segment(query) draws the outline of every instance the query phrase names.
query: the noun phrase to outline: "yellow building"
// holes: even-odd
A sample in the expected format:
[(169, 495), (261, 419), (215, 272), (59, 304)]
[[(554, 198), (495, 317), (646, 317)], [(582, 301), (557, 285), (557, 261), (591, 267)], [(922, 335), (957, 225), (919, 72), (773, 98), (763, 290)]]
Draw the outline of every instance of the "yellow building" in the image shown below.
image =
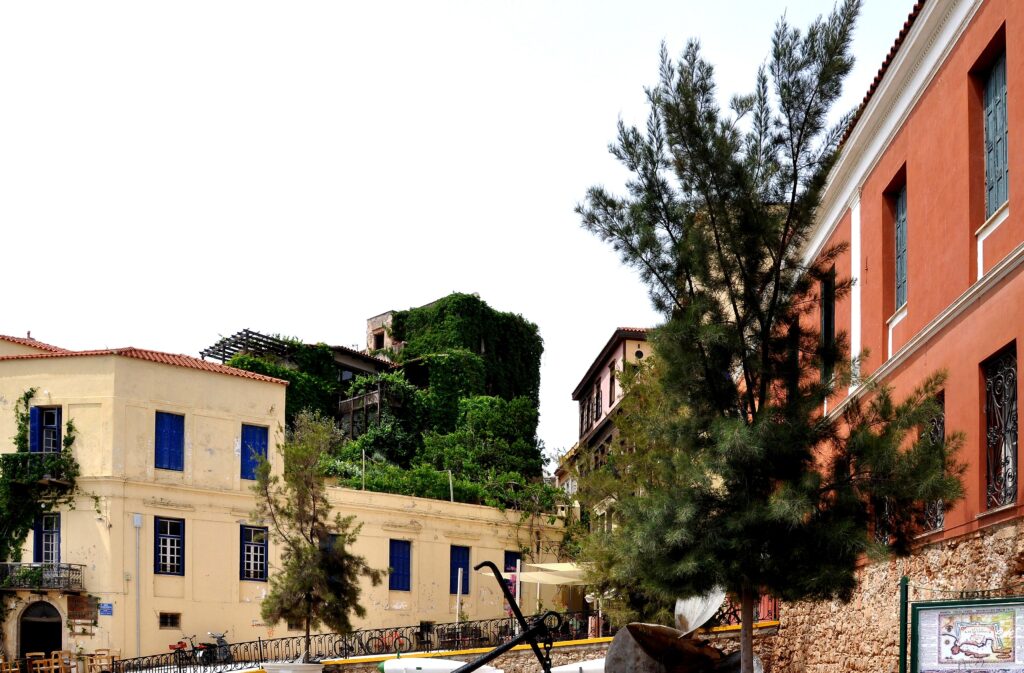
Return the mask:
[[(277, 448), (284, 419), (286, 382), (194, 358), (133, 348), (72, 352), (31, 340), (0, 336), (0, 438), (9, 439), (16, 433), (15, 402), (33, 387), (30, 448), (35, 454), (59, 450), (69, 419), (76, 428), (72, 451), (81, 468), (75, 506), (42, 518), (26, 542), (21, 563), (0, 566), (0, 587), (12, 607), (2, 627), (5, 651), (10, 657), (37, 650), (114, 648), (125, 657), (163, 652), (182, 635), (227, 630), (232, 642), (288, 635), (287, 624), (263, 625), (258, 610), (279, 556), (275, 543), (267, 539), (265, 522), (253, 520), (252, 452), (265, 452), (275, 469), (281, 468)], [(373, 567), (399, 570), (380, 587), (365, 586), (361, 603), (368, 609), (367, 626), (393, 626), (455, 620), (455, 596), (451, 593), (453, 568), (491, 560), (501, 566), (512, 552), (550, 548), (560, 535), (556, 526), (522, 523), (517, 513), (476, 506), (331, 487), (329, 496), (336, 509), (365, 525), (354, 552), (364, 555)], [(461, 610), (471, 620), (504, 616), (502, 599), (494, 580), (469, 572)], [(535, 587), (524, 587), (523, 604), (532, 609), (538, 600)], [(540, 597), (550, 607), (554, 597), (550, 589)], [(0, 453), (14, 452), (13, 443), (2, 443)]]

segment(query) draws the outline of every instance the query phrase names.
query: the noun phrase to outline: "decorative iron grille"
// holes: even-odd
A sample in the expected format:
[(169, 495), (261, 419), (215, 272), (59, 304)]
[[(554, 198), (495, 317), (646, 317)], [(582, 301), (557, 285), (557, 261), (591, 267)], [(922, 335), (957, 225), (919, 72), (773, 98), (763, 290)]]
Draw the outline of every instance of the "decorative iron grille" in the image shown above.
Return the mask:
[(986, 396), (986, 452), (987, 474), (987, 505), (990, 510), (1016, 502), (1017, 482), (1017, 448), (1018, 444), (1017, 397), (1017, 365), (1014, 345), (987, 361), (984, 365)]
[[(925, 531), (935, 531), (944, 528), (944, 520), (945, 506), (943, 501), (939, 499), (925, 504), (921, 524), (921, 528)], [(939, 393), (936, 399), (938, 410), (935, 416), (931, 419), (927, 433), (930, 440), (935, 443), (943, 443), (945, 439), (945, 416), (944, 393)]]

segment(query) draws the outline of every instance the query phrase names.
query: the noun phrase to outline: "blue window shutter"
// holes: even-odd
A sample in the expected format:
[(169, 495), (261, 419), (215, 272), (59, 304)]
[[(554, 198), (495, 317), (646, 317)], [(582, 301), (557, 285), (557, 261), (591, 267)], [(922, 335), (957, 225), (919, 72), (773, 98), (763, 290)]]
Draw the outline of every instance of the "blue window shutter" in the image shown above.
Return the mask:
[(241, 436), (241, 478), (255, 480), (260, 457), (266, 460), (268, 453), (268, 428), (243, 424)]
[(175, 470), (179, 471), (183, 470), (184, 431), (184, 416), (156, 411), (155, 458), (155, 464), (156, 468)]
[(42, 433), (41, 429), (42, 423), (42, 416), (40, 408), (36, 407), (30, 407), (29, 438), (29, 452), (38, 452), (42, 451)]
[(460, 567), (463, 571), (462, 576), (462, 589), (461, 593), (464, 595), (468, 594), (469, 584), (469, 559), (470, 551), (469, 547), (451, 545), (450, 588), (450, 594), (458, 594), (458, 571)]
[(389, 563), (391, 570), (389, 577), (389, 590), (409, 591), (411, 587), (411, 542), (403, 540), (390, 540)]
[(37, 517), (33, 525), (33, 562), (37, 563), (42, 562), (42, 521), (41, 517)]
[[(55, 513), (55, 525), (56, 539), (55, 550), (56, 562), (60, 563), (61, 533), (61, 517), (59, 513)], [(58, 419), (59, 421), (60, 415), (58, 411)]]
[(62, 407), (56, 407), (54, 410), (56, 418), (57, 434), (59, 451), (63, 451), (63, 445), (61, 439), (63, 436), (62, 411)]
[(984, 87), (984, 119), (986, 207), (986, 218), (992, 215), (1008, 198), (1008, 172), (1006, 88), (1006, 57), (1004, 52), (993, 64), (986, 79)]
[(905, 185), (896, 197), (895, 207), (895, 276), (896, 280), (895, 299), (896, 308), (901, 307), (907, 300), (907, 191)]
[(244, 560), (246, 536), (247, 527), (243, 525), (240, 528), (239, 560), (239, 578), (242, 580), (246, 579), (245, 576), (245, 567)]

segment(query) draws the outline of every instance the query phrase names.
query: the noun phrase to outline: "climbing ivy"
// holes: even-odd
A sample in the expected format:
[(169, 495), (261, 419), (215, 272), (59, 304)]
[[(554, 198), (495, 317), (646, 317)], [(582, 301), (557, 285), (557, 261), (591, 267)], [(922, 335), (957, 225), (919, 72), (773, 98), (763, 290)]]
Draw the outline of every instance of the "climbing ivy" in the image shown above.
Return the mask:
[(312, 372), (288, 367), (271, 356), (255, 356), (247, 354), (237, 354), (226, 363), (230, 366), (288, 381), (289, 385), (286, 393), (285, 412), (286, 423), (291, 426), (293, 420), (300, 411), (308, 409), (332, 418), (336, 413), (337, 375), (332, 372), (330, 376), (324, 376), (322, 364), (317, 361), (315, 352), (303, 350), (301, 360), (312, 367)]
[(37, 519), (43, 514), (73, 503), (79, 468), (71, 450), (78, 432), (71, 418), (66, 422), (62, 444), (63, 451), (55, 453), (29, 453), (28, 441), (30, 405), (37, 389), (31, 387), (18, 400), (15, 406), (16, 433), (13, 439), (18, 451), (0, 456), (0, 562), (19, 560), (22, 546)]
[(393, 339), (404, 344), (394, 355), (399, 363), (430, 355), (462, 349), (480, 356), (484, 369), (484, 387), (482, 393), (510, 399), (524, 395), (539, 404), (540, 366), (543, 344), (536, 325), (517, 314), (497, 311), (474, 294), (454, 293), (428, 305), (393, 313), (390, 330)]

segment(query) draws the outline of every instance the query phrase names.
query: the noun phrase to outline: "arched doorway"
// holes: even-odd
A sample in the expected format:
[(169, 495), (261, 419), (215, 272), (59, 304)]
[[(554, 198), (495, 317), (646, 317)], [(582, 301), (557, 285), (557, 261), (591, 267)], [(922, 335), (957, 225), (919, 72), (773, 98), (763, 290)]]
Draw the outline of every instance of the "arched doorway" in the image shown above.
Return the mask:
[(62, 619), (56, 608), (45, 601), (37, 601), (28, 606), (21, 615), (19, 626), (19, 653), (21, 657), (30, 652), (44, 652), (48, 654), (53, 651), (62, 649)]

